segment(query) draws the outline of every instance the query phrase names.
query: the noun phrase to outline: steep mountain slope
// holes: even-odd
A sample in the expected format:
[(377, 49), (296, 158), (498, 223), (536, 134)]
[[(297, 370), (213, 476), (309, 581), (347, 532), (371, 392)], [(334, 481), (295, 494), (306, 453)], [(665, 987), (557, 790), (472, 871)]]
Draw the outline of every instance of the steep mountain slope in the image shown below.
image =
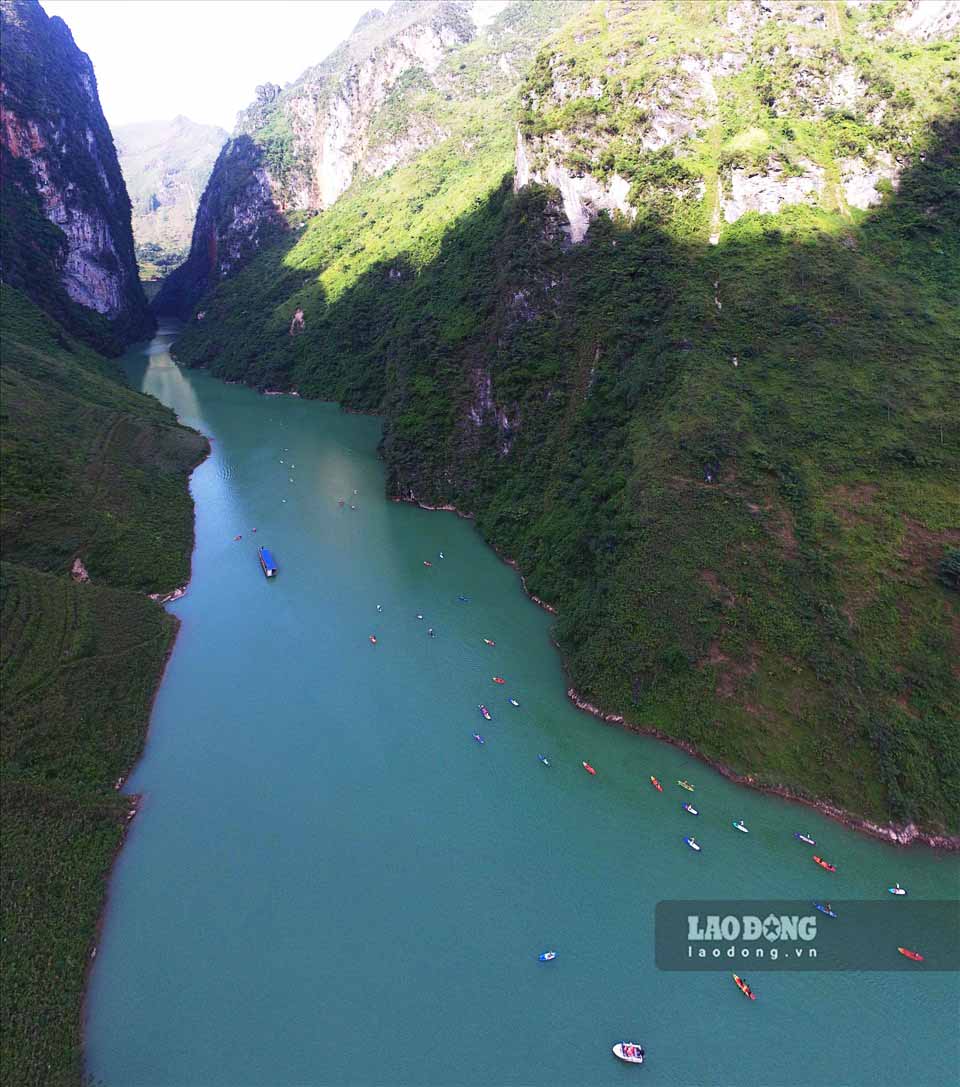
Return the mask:
[(44, 1086), (83, 1083), (81, 1014), (84, 985), (112, 861), (131, 813), (131, 800), (113, 789), (142, 748), (151, 704), (177, 625), (146, 593), (166, 593), (188, 580), (194, 526), (186, 477), (207, 449), (205, 438), (178, 425), (171, 411), (126, 386), (117, 367), (72, 334), (112, 351), (153, 327), (135, 267), (127, 196), (97, 100), (93, 70), (60, 20), (48, 20), (37, 4), (3, 4), (3, 202), (0, 211), (4, 284), (0, 289), (0, 436), (3, 470), (0, 534), (4, 559), (0, 573), (0, 793), (2, 797), (0, 1010), (4, 1035), (0, 1071), (4, 1083)]
[(123, 344), (147, 334), (153, 325), (137, 273), (130, 222), (130, 205), (109, 130), (100, 107), (95, 76), (89, 58), (77, 48), (64, 21), (48, 18), (36, 0), (0, 0), (0, 27), (3, 39), (2, 124), (0, 131), (0, 166), (3, 172), (2, 201), (6, 226), (0, 246), (4, 282), (23, 289), (41, 306), (87, 340), (108, 351), (117, 351)]
[[(471, 44), (449, 58), (450, 77), (478, 121), (379, 178), (359, 177), (331, 208), (276, 243), (210, 293), (176, 349), (181, 360), (257, 384), (287, 387), (386, 414), (383, 447), (392, 495), (471, 512), (490, 541), (517, 561), (530, 591), (559, 608), (556, 632), (577, 697), (638, 728), (654, 728), (758, 783), (834, 804), (874, 822), (956, 833), (960, 826), (960, 614), (948, 571), (960, 545), (960, 342), (957, 53), (952, 9), (904, 4), (720, 3), (584, 5), (542, 49), (518, 86), (472, 97)], [(504, 12), (500, 26), (525, 14), (520, 4)]]
[(187, 257), (198, 205), (218, 154), (228, 137), (227, 132), (217, 126), (198, 124), (181, 115), (170, 121), (151, 121), (119, 126), (114, 132), (120, 165), (132, 203), (132, 226), (141, 276), (145, 280), (159, 280)]
[(330, 208), (355, 183), (384, 176), (438, 144), (460, 139), (460, 154), (472, 158), (476, 144), (488, 144), (486, 128), (496, 102), (516, 86), (518, 75), (543, 37), (583, 4), (566, 0), (550, 0), (518, 6), (478, 38), (468, 2), (398, 0), (385, 14), (374, 9), (363, 17), (348, 40), (327, 59), (284, 89), (270, 83), (257, 88), (257, 100), (240, 116), (236, 132), (219, 157), (199, 208), (188, 261), (168, 278), (155, 301), (155, 310), (187, 318), (204, 291), (242, 266), (259, 249), (285, 231), (289, 221), (299, 228), (311, 216)]

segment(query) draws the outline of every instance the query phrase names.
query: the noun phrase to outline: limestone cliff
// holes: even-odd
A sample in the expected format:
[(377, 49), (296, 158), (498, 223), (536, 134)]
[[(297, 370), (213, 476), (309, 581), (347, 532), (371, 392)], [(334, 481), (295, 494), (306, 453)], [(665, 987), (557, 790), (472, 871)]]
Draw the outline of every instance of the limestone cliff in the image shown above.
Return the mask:
[(110, 132), (99, 102), (95, 75), (89, 57), (77, 48), (66, 24), (60, 18), (49, 18), (35, 0), (2, 0), (3, 64), (3, 115), (0, 142), (4, 173), (2, 274), (5, 281), (24, 290), (40, 305), (103, 348), (116, 350), (121, 344), (146, 334), (153, 325), (138, 277), (130, 221), (130, 206)]
[[(955, 70), (945, 64), (942, 83), (899, 82), (891, 65), (891, 50), (909, 50), (910, 41), (944, 40), (944, 62), (953, 56), (946, 42), (960, 33), (960, 5), (910, 2), (893, 8), (870, 3), (812, 3), (805, 0), (733, 0), (710, 9), (682, 6), (676, 19), (655, 5), (612, 4), (596, 7), (546, 46), (525, 83), (515, 159), (515, 189), (536, 181), (556, 188), (571, 244), (585, 240), (590, 223), (602, 212), (633, 218), (640, 212), (709, 222), (709, 240), (716, 245), (724, 228), (748, 213), (774, 214), (791, 205), (817, 206), (850, 219), (850, 209), (876, 207), (912, 159), (911, 134), (934, 112), (949, 111), (957, 93)], [(684, 203), (707, 213), (682, 212)]]
[(235, 132), (217, 162), (198, 211), (189, 259), (165, 283), (154, 304), (158, 312), (173, 312), (185, 317), (210, 285), (230, 274), (283, 223), (282, 213), (293, 211), (315, 213), (329, 208), (359, 175), (378, 177), (446, 135), (441, 126), (426, 117), (380, 116), (413, 88), (435, 90), (437, 74), (448, 52), (470, 41), (476, 32), (467, 4), (436, 0), (426, 3), (400, 0), (385, 13), (373, 9), (362, 18), (352, 34), (326, 61), (310, 69), (286, 89), (270, 83), (258, 86), (254, 103), (239, 115)]

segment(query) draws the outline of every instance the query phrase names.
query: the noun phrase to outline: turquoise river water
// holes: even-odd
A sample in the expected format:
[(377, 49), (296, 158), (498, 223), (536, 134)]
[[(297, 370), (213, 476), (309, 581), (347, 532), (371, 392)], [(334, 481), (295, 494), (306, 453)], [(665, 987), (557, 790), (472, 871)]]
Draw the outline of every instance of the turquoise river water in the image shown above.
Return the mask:
[[(195, 473), (196, 545), (189, 593), (170, 607), (183, 624), (158, 696), (145, 754), (126, 786), (144, 800), (116, 866), (88, 1003), (88, 1071), (105, 1086), (291, 1087), (295, 1085), (593, 1085), (626, 1083), (728, 1085), (953, 1084), (960, 1066), (956, 1017), (960, 987), (957, 973), (743, 971), (759, 997), (747, 1002), (724, 973), (660, 972), (654, 962), (653, 910), (660, 899), (889, 898), (884, 889), (897, 879), (917, 898), (952, 898), (958, 891), (957, 861), (922, 848), (903, 850), (867, 839), (798, 806), (735, 786), (669, 745), (602, 725), (567, 702), (560, 659), (548, 640), (551, 618), (524, 596), (517, 575), (492, 553), (468, 521), (386, 501), (377, 420), (344, 414), (334, 405), (257, 394), (172, 363), (169, 328), (125, 360), (131, 380), (211, 438), (213, 454)], [(813, 865), (793, 831), (806, 829), (841, 870), (831, 877)], [(642, 1069), (617, 1062), (609, 1048), (623, 1037), (644, 1043), (648, 1058)], [(268, 582), (257, 565), (257, 543), (271, 548), (281, 572)], [(687, 815), (676, 778), (694, 782), (700, 817)], [(697, 855), (683, 844), (692, 832), (704, 847)], [(737, 834), (730, 820), (743, 817), (752, 833)], [(535, 959), (547, 947), (559, 953), (549, 965)]]

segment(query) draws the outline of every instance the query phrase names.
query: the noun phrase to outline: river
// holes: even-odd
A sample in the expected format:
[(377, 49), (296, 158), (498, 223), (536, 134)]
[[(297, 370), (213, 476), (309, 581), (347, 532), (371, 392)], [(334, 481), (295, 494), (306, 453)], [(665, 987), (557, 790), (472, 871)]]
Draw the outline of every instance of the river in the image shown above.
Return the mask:
[[(496, 558), (468, 521), (386, 501), (377, 420), (345, 414), (333, 405), (259, 394), (172, 363), (170, 326), (124, 360), (131, 380), (212, 439), (212, 455), (193, 475), (197, 542), (189, 592), (169, 607), (183, 622), (153, 713), (146, 751), (126, 787), (144, 798), (113, 873), (103, 935), (90, 985), (86, 1031), (88, 1071), (106, 1086), (291, 1087), (295, 1085), (587, 1085), (630, 1082), (716, 1085), (953, 1084), (960, 1062), (955, 1016), (960, 990), (957, 973), (744, 971), (759, 997), (747, 1002), (724, 973), (661, 972), (654, 963), (653, 910), (660, 899), (887, 898), (885, 888), (898, 879), (916, 900), (958, 894), (958, 862), (923, 848), (901, 849), (862, 837), (801, 807), (737, 787), (669, 745), (603, 725), (568, 703), (560, 660), (549, 642), (550, 617), (524, 596), (516, 573)], [(616, 1062), (609, 1047), (621, 1038), (641, 1040), (649, 1057), (641, 1070)], [(831, 877), (813, 865), (793, 831), (806, 829), (841, 870)], [(257, 565), (257, 544), (271, 548), (281, 572), (268, 582)], [(700, 817), (687, 815), (676, 779), (693, 781)], [(697, 855), (683, 845), (692, 832), (704, 846)], [(736, 834), (730, 820), (743, 817), (751, 834)], [(549, 965), (535, 959), (547, 947), (559, 953)]]

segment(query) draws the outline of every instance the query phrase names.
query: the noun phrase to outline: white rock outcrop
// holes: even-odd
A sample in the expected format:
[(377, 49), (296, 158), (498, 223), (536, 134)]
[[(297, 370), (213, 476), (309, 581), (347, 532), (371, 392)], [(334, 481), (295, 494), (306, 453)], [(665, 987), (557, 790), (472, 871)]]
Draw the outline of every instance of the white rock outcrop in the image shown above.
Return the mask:
[(546, 165), (540, 169), (531, 168), (529, 152), (522, 134), (518, 127), (515, 159), (514, 190), (518, 191), (532, 182), (550, 185), (559, 190), (567, 223), (566, 235), (573, 245), (584, 241), (591, 222), (603, 211), (610, 213), (618, 212), (632, 219), (637, 212), (628, 202), (630, 183), (615, 172), (605, 183), (590, 174), (575, 174), (562, 161), (568, 148), (558, 134), (546, 140)]
[(898, 186), (900, 169), (887, 152), (877, 152), (872, 163), (868, 164), (863, 158), (857, 157), (842, 159), (838, 162), (845, 199), (849, 205), (863, 210), (881, 203), (882, 195), (876, 186), (883, 180), (889, 180), (895, 190)]
[(824, 188), (824, 169), (807, 160), (802, 160), (803, 174), (798, 176), (788, 176), (783, 167), (776, 159), (770, 159), (761, 173), (735, 168), (731, 171), (729, 187), (724, 193), (722, 203), (724, 221), (734, 223), (746, 213), (753, 211), (763, 214), (776, 214), (783, 206), (807, 203), (817, 203)]
[(946, 38), (960, 32), (960, 3), (956, 0), (911, 0), (908, 9), (894, 24), (894, 28), (903, 35), (923, 41), (939, 38)]

